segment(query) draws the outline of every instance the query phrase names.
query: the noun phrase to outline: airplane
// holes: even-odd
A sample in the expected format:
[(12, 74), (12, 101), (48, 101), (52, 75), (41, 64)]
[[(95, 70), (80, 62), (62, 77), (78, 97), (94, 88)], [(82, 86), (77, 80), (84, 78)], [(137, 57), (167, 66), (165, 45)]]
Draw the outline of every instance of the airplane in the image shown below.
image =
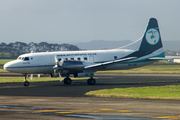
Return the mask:
[[(74, 77), (91, 77), (87, 81), (87, 85), (95, 85), (97, 81), (93, 78), (96, 71), (113, 70), (119, 70), (135, 68), (147, 65), (156, 62), (165, 58), (165, 56), (161, 39), (158, 23), (155, 18), (150, 18), (145, 32), (143, 36), (138, 40), (132, 43), (125, 46), (113, 49), (105, 50), (98, 50), (76, 51), (69, 51), (47, 52), (31, 53), (20, 55), (17, 60), (11, 61), (7, 63), (3, 66), (5, 70), (10, 71), (8, 72), (22, 73), (24, 77), (25, 83), (24, 81), (24, 86), (29, 86), (29, 83), (26, 78), (28, 74), (49, 74), (53, 77), (60, 77), (60, 82), (64, 81), (64, 84), (71, 84), (72, 80), (71, 81), (70, 75), (74, 75)], [(66, 77), (62, 81), (62, 76)]]

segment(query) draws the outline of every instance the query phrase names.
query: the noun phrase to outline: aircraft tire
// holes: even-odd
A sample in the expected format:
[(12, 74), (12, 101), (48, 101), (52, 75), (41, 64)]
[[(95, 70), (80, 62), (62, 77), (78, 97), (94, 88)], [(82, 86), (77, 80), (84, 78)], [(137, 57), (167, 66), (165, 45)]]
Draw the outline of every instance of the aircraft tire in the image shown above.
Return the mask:
[(30, 83), (27, 81), (25, 81), (24, 84), (24, 86), (29, 86)]
[(92, 78), (91, 78), (87, 80), (87, 84), (90, 85), (95, 85), (96, 84), (96, 80)]
[(69, 78), (65, 78), (64, 80), (64, 84), (71, 84), (72, 80)]

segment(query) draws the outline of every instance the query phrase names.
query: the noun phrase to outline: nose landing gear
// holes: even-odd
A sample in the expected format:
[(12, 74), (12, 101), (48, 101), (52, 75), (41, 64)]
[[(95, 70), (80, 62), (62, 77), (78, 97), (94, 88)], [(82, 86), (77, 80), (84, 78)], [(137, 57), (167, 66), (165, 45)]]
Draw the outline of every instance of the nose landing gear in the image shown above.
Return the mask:
[(28, 82), (26, 78), (27, 76), (27, 74), (23, 74), (24, 78), (24, 82), (25, 80), (24, 85), (25, 86), (29, 86), (30, 83)]
[(24, 86), (29, 86), (30, 83), (27, 81), (25, 81), (24, 84)]

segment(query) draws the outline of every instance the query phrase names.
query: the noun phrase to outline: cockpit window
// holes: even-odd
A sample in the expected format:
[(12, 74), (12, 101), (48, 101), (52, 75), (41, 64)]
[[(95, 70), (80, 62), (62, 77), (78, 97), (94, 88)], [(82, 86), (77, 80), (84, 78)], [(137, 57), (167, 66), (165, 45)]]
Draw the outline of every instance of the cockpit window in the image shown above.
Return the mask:
[(17, 59), (19, 60), (28, 61), (29, 61), (29, 57), (18, 57)]
[(25, 61), (29, 61), (29, 57), (25, 57), (24, 60)]
[(23, 58), (19, 57), (16, 59), (20, 60)]

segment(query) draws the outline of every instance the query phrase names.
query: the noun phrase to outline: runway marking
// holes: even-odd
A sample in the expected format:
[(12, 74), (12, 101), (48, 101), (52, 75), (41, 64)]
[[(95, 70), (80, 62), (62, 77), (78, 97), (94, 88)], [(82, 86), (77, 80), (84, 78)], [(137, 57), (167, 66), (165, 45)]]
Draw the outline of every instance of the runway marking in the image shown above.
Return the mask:
[(165, 116), (155, 117), (151, 117), (153, 118), (166, 119), (180, 119), (180, 115), (176, 116)]
[(87, 113), (95, 111), (93, 110), (98, 110), (96, 109), (79, 109), (75, 110), (68, 110), (74, 113)]
[(117, 110), (117, 112), (125, 112), (123, 113), (128, 112), (134, 112), (130, 110)]
[(115, 109), (113, 109), (99, 109), (105, 111), (111, 111)]
[(56, 112), (54, 113), (59, 113), (63, 114), (74, 113), (72, 112)]
[(40, 110), (36, 112), (47, 112), (52, 113), (50, 112), (55, 113), (67, 114), (70, 113), (93, 113), (102, 112), (100, 113), (107, 112), (119, 112), (123, 113), (130, 112), (134, 112), (130, 110), (121, 110), (109, 109), (105, 108), (103, 109), (84, 109), (70, 110), (62, 110), (64, 109), (58, 110)]
[(39, 112), (57, 112), (59, 110), (39, 110)]
[(95, 113), (101, 112), (99, 111), (92, 111)]
[(109, 111), (118, 112), (134, 112), (130, 110), (121, 110), (109, 109), (101, 109), (99, 110), (106, 111), (111, 112)]
[[(36, 111), (33, 111), (38, 113), (39, 112), (46, 112), (51, 113), (49, 112), (54, 112), (58, 113), (56, 112), (61, 113), (84, 113), (99, 112), (133, 112), (130, 110), (117, 110), (108, 108), (94, 109), (79, 109), (73, 110), (69, 109), (71, 110), (67, 109), (51, 109), (37, 108), (29, 107), (25, 106), (27, 107), (22, 106), (24, 107), (12, 106), (0, 106), (0, 108), (9, 109), (31, 109), (29, 110), (33, 109)], [(37, 110), (40, 109), (42, 110)]]
[[(53, 109), (55, 110), (51, 109), (37, 108), (36, 107), (33, 109), (33, 106), (32, 108), (26, 107), (21, 107), (23, 108), (21, 109), (26, 109), (35, 110), (33, 111), (35, 112), (31, 112), (25, 111), (24, 112), (16, 111), (12, 110), (15, 112), (5, 111), (0, 112), (0, 115), (16, 114), (35, 114), (33, 113), (38, 114), (36, 113), (41, 114), (45, 114), (49, 115), (49, 114), (53, 115), (68, 116), (73, 117), (75, 115), (80, 116), (77, 114), (86, 113), (96, 113), (101, 112), (99, 113), (104, 113), (109, 112), (107, 113), (114, 112), (112, 113), (119, 112), (132, 112), (134, 111), (126, 110), (118, 110), (106, 108), (96, 109), (77, 109), (73, 110), (69, 109)], [(167, 116), (153, 117), (151, 118), (162, 119), (179, 119), (180, 117), (180, 115), (176, 116)], [(7, 109), (13, 109), (13, 106), (12, 108), (7, 106), (6, 110)], [(15, 105), (14, 109), (21, 108), (16, 106)], [(94, 117), (90, 115), (89, 115), (87, 116)], [(106, 117), (105, 115), (103, 118)], [(37, 110), (40, 109), (42, 110)]]

